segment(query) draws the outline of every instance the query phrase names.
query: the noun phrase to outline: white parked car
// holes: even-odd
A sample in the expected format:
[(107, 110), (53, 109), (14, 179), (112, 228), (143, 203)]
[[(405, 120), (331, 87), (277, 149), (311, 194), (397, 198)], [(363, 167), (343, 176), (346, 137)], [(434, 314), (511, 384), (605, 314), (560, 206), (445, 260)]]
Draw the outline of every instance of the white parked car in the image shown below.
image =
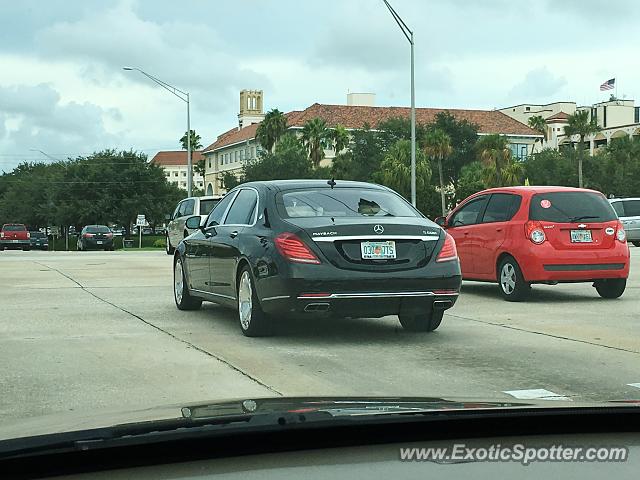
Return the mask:
[(200, 215), (204, 220), (213, 208), (220, 200), (223, 196), (215, 195), (213, 196), (189, 197), (179, 202), (173, 213), (168, 219), (169, 222), (166, 229), (166, 253), (172, 256), (175, 248), (181, 240), (195, 231), (187, 228), (185, 224), (186, 219), (194, 215)]
[(623, 225), (626, 234), (627, 240), (637, 247), (640, 247), (640, 198), (614, 198), (609, 200)]

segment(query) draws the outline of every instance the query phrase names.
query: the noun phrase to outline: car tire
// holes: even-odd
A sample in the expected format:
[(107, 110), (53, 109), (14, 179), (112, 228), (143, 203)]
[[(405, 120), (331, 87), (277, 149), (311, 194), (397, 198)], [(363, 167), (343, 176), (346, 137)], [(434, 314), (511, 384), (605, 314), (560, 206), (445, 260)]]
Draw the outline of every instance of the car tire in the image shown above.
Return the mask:
[(640, 241), (632, 241), (631, 243), (636, 247), (640, 247)]
[(26, 246), (22, 247), (22, 250), (25, 251), (30, 251), (30, 246)]
[(200, 308), (202, 303), (202, 299), (193, 296), (189, 293), (184, 272), (182, 259), (178, 256), (174, 263), (174, 298), (176, 305), (179, 310), (196, 310)]
[(403, 328), (408, 331), (415, 332), (430, 332), (436, 330), (440, 325), (443, 318), (444, 310), (432, 310), (431, 312), (417, 315), (399, 315), (399, 320)]
[(240, 271), (238, 278), (237, 287), (238, 315), (240, 329), (245, 336), (252, 337), (268, 336), (273, 333), (273, 327), (271, 319), (265, 314), (260, 305), (252, 275), (248, 266), (244, 266)]
[(519, 266), (515, 259), (510, 256), (506, 256), (500, 263), (498, 268), (497, 279), (499, 286), (500, 293), (505, 300), (515, 302), (522, 301), (526, 299), (530, 293), (531, 289), (530, 283), (526, 282)]
[(175, 248), (172, 247), (170, 243), (169, 237), (170, 236), (166, 235), (166, 241), (165, 250), (167, 255), (173, 255), (175, 251)]
[(626, 279), (603, 279), (594, 281), (594, 286), (599, 294), (602, 298), (611, 299), (615, 299), (620, 297), (624, 293), (626, 286)]

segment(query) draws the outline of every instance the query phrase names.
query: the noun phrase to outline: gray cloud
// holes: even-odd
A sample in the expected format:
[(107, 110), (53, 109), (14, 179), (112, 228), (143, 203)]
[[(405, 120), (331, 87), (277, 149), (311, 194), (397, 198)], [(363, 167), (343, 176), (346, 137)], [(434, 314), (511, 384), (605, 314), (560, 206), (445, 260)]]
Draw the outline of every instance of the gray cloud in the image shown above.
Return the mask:
[(89, 103), (60, 103), (60, 94), (49, 85), (42, 84), (34, 87), (0, 87), (0, 102), (3, 106), (4, 113), (0, 119), (0, 152), (7, 152), (0, 159), (0, 170), (9, 170), (26, 158), (33, 158), (34, 154), (26, 153), (31, 149), (42, 149), (53, 154), (61, 155), (92, 151), (106, 146), (119, 144), (119, 137), (105, 130), (103, 119), (104, 114), (119, 116), (119, 110), (111, 108), (108, 112), (96, 105)]
[(527, 73), (524, 79), (513, 87), (510, 92), (510, 97), (516, 101), (524, 99), (534, 99), (544, 100), (550, 98), (554, 98), (567, 84), (567, 80), (562, 76), (556, 76), (545, 67), (541, 67), (532, 70)]

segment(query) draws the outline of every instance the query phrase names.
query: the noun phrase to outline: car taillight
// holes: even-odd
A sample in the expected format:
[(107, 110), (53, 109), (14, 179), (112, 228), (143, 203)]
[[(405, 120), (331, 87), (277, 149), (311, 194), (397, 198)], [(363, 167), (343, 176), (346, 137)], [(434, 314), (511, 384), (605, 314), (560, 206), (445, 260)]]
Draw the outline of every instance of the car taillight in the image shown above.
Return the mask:
[(94, 234), (90, 233), (86, 233), (82, 236), (85, 238), (89, 238), (94, 237)]
[(449, 261), (457, 259), (457, 250), (456, 246), (455, 241), (451, 235), (445, 232), (445, 240), (443, 245), (436, 259), (436, 262), (442, 262)]
[(623, 226), (621, 222), (618, 222), (617, 228), (616, 235), (617, 240), (623, 243), (627, 242), (626, 241), (626, 233)]
[(112, 238), (113, 237), (113, 233), (107, 233), (104, 235), (108, 238)]
[(525, 233), (526, 237), (530, 239), (532, 243), (537, 244), (537, 245), (542, 244), (546, 240), (546, 236), (542, 227), (540, 223), (528, 221), (525, 225)]
[(5, 235), (4, 232), (0, 232), (0, 238), (4, 238)]
[(291, 233), (282, 233), (275, 238), (275, 245), (282, 256), (288, 260), (293, 262), (315, 264), (320, 264), (319, 259), (299, 237)]
[(30, 234), (31, 233), (27, 232), (27, 239), (30, 239)]

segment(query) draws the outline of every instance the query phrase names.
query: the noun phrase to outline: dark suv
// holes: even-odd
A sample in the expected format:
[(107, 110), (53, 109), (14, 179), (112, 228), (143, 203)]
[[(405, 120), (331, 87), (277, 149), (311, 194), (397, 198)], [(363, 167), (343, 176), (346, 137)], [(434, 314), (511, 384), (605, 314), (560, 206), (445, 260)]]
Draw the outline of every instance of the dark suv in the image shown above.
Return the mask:
[(48, 250), (48, 238), (46, 234), (42, 232), (38, 231), (30, 231), (30, 240), (31, 248), (33, 249)]

